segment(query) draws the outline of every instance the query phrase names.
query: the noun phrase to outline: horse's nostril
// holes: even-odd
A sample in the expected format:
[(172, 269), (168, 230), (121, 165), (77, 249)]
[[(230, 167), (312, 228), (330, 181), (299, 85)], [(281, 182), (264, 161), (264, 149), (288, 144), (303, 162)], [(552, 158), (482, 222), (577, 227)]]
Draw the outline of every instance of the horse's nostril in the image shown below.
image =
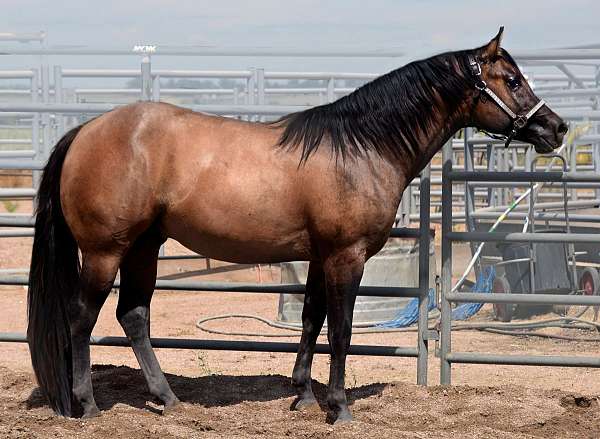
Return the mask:
[(568, 129), (568, 127), (566, 123), (562, 122), (558, 125), (557, 129), (557, 133), (563, 135), (567, 133)]

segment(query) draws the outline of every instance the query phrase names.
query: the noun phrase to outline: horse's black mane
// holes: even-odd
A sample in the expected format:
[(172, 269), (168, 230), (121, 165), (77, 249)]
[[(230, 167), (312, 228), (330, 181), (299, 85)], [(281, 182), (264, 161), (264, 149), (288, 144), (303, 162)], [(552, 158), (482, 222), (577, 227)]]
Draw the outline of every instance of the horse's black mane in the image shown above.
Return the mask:
[(433, 107), (438, 100), (443, 101), (447, 109), (452, 110), (464, 99), (466, 90), (473, 87), (473, 80), (468, 65), (468, 55), (471, 51), (446, 53), (422, 60), (413, 62), (382, 76), (334, 102), (285, 116), (273, 124), (285, 127), (279, 142), (280, 147), (293, 149), (302, 146), (301, 162), (305, 162), (324, 140), (329, 144), (335, 156), (360, 155), (372, 149), (381, 155), (400, 157), (407, 153), (413, 156), (418, 152), (418, 135), (430, 128), (434, 118)]

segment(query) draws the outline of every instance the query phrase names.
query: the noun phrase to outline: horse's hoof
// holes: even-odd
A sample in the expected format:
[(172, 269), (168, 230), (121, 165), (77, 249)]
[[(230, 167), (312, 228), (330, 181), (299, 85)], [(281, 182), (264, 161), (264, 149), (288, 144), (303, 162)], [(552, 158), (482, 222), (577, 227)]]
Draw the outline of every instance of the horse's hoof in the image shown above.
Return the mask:
[(342, 425), (350, 423), (354, 420), (349, 410), (342, 410), (337, 416), (336, 420), (334, 421), (334, 425)]
[(319, 412), (320, 410), (319, 404), (315, 398), (301, 398), (303, 399), (298, 398), (292, 403), (291, 410), (299, 411), (306, 413)]
[(165, 404), (165, 406), (162, 413), (163, 416), (168, 415), (177, 414), (175, 413), (180, 413), (185, 409), (185, 405), (181, 403), (181, 401), (177, 399), (169, 404)]
[(81, 417), (81, 419), (90, 419), (96, 417), (97, 417), (101, 414), (100, 410), (96, 407), (95, 406), (87, 410), (85, 410)]

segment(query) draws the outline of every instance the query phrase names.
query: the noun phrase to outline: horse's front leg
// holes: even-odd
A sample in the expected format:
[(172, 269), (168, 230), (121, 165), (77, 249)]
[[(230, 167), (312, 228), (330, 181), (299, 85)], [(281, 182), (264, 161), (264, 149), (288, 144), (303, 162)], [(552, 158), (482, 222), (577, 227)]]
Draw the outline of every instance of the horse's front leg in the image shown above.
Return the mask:
[(328, 336), (331, 353), (330, 373), (327, 400), (331, 413), (332, 420), (336, 423), (352, 421), (352, 416), (348, 407), (345, 391), (345, 362), (351, 339), (353, 312), (356, 297), (362, 276), (365, 259), (362, 248), (352, 247), (331, 254), (324, 263), (327, 297), (327, 308)]

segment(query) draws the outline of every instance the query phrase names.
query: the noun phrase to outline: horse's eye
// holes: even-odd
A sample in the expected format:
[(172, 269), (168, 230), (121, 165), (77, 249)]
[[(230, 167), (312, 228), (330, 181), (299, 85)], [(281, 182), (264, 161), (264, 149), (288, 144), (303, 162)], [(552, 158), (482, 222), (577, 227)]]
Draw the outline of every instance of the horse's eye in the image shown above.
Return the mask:
[(520, 78), (516, 77), (512, 77), (508, 78), (507, 82), (509, 86), (512, 90), (515, 90), (521, 86), (521, 82)]

